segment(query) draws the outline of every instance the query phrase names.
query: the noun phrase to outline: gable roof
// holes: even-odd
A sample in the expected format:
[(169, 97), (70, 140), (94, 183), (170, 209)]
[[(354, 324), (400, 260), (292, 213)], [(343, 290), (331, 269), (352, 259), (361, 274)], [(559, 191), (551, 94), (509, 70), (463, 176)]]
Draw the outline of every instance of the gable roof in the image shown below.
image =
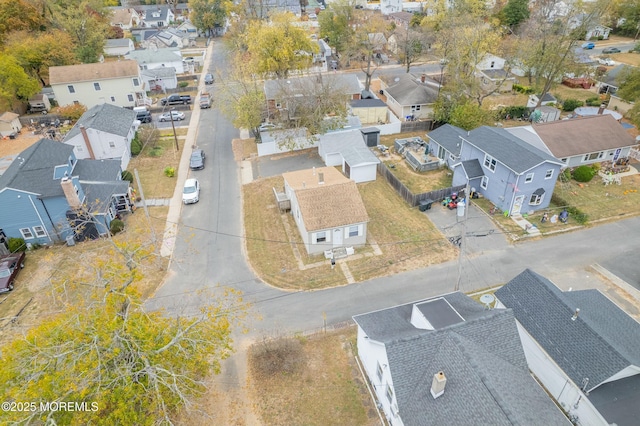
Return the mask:
[(138, 13), (134, 9), (130, 8), (120, 8), (112, 11), (113, 13), (110, 23), (113, 25), (117, 25), (119, 24), (123, 25), (127, 25), (131, 24), (132, 17)]
[(291, 96), (298, 94), (306, 94), (313, 93), (315, 87), (322, 86), (341, 91), (347, 95), (359, 94), (362, 88), (356, 75), (352, 74), (324, 74), (320, 76), (297, 77), (293, 78), (274, 80), (264, 80), (264, 88), (266, 99), (271, 100)]
[(128, 77), (136, 77), (140, 74), (137, 62), (132, 60), (124, 60), (122, 61), (115, 61), (100, 63), (60, 66), (54, 66), (49, 68), (50, 84), (59, 84), (80, 82), (87, 81), (95, 81), (109, 79), (116, 79)]
[(461, 137), (467, 137), (468, 132), (455, 126), (449, 124), (445, 124), (428, 133), (427, 136), (439, 145), (456, 157), (460, 155), (460, 150), (462, 143)]
[(121, 169), (121, 161), (114, 159), (95, 160), (89, 159), (79, 159), (74, 167), (73, 174), (79, 177), (79, 180), (84, 183), (106, 182), (115, 181), (120, 177)]
[[(284, 179), (295, 192), (296, 197), (307, 232), (315, 231), (354, 224), (368, 222), (369, 218), (355, 182), (345, 177), (332, 166), (298, 171), (283, 174)], [(320, 184), (318, 180), (319, 173), (323, 173), (324, 183)]]
[(340, 153), (350, 166), (355, 166), (363, 164), (378, 164), (379, 160), (366, 145), (363, 135), (360, 129), (352, 129), (352, 130), (333, 132), (320, 135), (319, 139), (319, 143), (326, 154), (336, 153)]
[(388, 106), (381, 99), (367, 98), (365, 99), (360, 99), (352, 100), (350, 103), (351, 108), (365, 108), (378, 107), (382, 107), (386, 108)]
[(619, 88), (622, 81), (618, 80), (622, 73), (626, 70), (631, 70), (635, 68), (628, 65), (620, 64), (615, 66), (611, 69), (598, 80), (608, 85), (614, 86)]
[(176, 67), (158, 67), (160, 68), (142, 70), (140, 75), (148, 77), (152, 79), (161, 78), (175, 78), (176, 74)]
[(0, 114), (0, 122), (6, 122), (10, 123), (11, 122), (17, 118), (19, 118), (19, 115), (15, 113), (9, 111), (3, 112), (5, 113)]
[(137, 50), (129, 52), (125, 57), (128, 59), (134, 60), (139, 65), (156, 63), (171, 62), (178, 62), (183, 60), (178, 49), (174, 48), (159, 48), (154, 50), (150, 49)]
[[(591, 391), (631, 364), (640, 369), (640, 324), (625, 313), (597, 290), (590, 290), (563, 292), (545, 277), (527, 269), (494, 293), (505, 306), (512, 309), (518, 321), (578, 387)], [(576, 309), (580, 309), (578, 317), (572, 321)]]
[(120, 180), (121, 181), (116, 181), (93, 183), (82, 183), (83, 190), (85, 195), (85, 202), (89, 211), (93, 213), (100, 213), (105, 214), (109, 209), (111, 200), (114, 195), (118, 195), (127, 194), (129, 187), (129, 182)]
[(348, 147), (341, 152), (342, 155), (345, 161), (349, 166), (354, 167), (361, 165), (372, 164), (377, 164), (381, 161), (371, 151), (364, 143)]
[(468, 180), (479, 178), (484, 176), (484, 171), (480, 163), (476, 158), (472, 160), (467, 160), (460, 163), (466, 176)]
[[(165, 21), (170, 11), (168, 6), (157, 6), (156, 8), (150, 9), (145, 9), (145, 21), (149, 21), (153, 22), (158, 21)], [(154, 13), (158, 13), (158, 16), (154, 16)]]
[(107, 39), (105, 43), (105, 48), (127, 47), (128, 47), (133, 43), (131, 39), (125, 38), (121, 38), (123, 39)]
[[(533, 425), (568, 424), (566, 419), (537, 383), (530, 376), (512, 310), (487, 310), (463, 294), (457, 292), (438, 297), (352, 317), (368, 338), (384, 342), (398, 407), (404, 425), (478, 424), (505, 425), (520, 424)], [(436, 301), (443, 302), (426, 314), (432, 324), (441, 323), (433, 330), (420, 329), (411, 324), (412, 313), (422, 305)], [(439, 371), (444, 372), (447, 379), (444, 395), (434, 400), (430, 392), (432, 377)]]
[(413, 105), (417, 105), (432, 104), (437, 100), (439, 83), (425, 76), (425, 83), (412, 75), (404, 74), (399, 77), (399, 81), (384, 90), (387, 95), (392, 97), (395, 101), (404, 106)]
[(63, 141), (67, 141), (81, 133), (80, 127), (83, 126), (88, 129), (93, 129), (112, 134), (124, 137), (128, 135), (136, 118), (136, 113), (132, 110), (105, 103), (94, 106), (84, 113), (65, 137)]
[(633, 137), (609, 114), (598, 115), (537, 124), (533, 124), (533, 129), (555, 157), (562, 158), (583, 154), (602, 151), (631, 146), (637, 144)]
[(42, 139), (20, 153), (8, 168), (0, 177), (0, 189), (9, 188), (37, 194), (43, 197), (50, 197), (64, 195), (59, 180), (54, 180), (54, 172), (55, 166), (65, 165), (69, 164), (69, 158), (73, 153), (73, 146), (47, 139)]
[[(549, 155), (553, 155), (552, 153), (545, 144), (535, 131), (531, 125), (527, 125), (523, 126), (509, 127), (504, 129), (511, 134), (528, 143), (538, 149), (549, 154)], [(543, 106), (538, 109), (544, 108)]]
[(545, 162), (560, 165), (564, 165), (559, 160), (527, 143), (503, 129), (486, 126), (482, 126), (470, 131), (468, 136), (464, 137), (465, 142), (469, 143), (495, 159), (517, 174), (521, 174)]

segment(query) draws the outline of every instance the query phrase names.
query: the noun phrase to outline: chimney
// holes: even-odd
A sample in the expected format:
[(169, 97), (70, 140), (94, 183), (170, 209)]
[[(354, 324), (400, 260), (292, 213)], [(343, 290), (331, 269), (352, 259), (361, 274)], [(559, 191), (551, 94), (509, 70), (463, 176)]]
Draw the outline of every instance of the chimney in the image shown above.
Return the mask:
[(597, 112), (598, 115), (602, 115), (605, 109), (605, 105), (606, 104), (602, 103), (599, 108)]
[(318, 184), (322, 185), (323, 183), (324, 185), (324, 173), (322, 172), (318, 172)]
[(441, 371), (434, 375), (431, 388), (431, 393), (434, 399), (436, 399), (444, 394), (446, 382), (447, 380), (444, 373)]
[(95, 159), (95, 157), (88, 134), (85, 127), (81, 124), (79, 127), (83, 137), (85, 143), (85, 147), (86, 147), (89, 154), (90, 159)]
[(426, 79), (426, 74), (422, 74), (420, 79), (422, 83), (425, 83)]
[(80, 207), (81, 203), (72, 181), (67, 177), (63, 177), (61, 180), (61, 185), (66, 199), (69, 205), (72, 209), (76, 209)]
[(576, 308), (575, 312), (571, 319), (573, 321), (574, 321), (578, 318), (580, 310), (579, 308)]

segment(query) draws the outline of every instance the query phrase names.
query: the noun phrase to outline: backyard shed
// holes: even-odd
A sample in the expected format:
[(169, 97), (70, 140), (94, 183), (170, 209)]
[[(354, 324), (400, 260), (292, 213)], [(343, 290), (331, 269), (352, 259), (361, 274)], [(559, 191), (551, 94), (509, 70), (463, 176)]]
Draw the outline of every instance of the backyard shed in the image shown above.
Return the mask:
[(10, 137), (20, 132), (22, 126), (19, 120), (19, 115), (15, 113), (11, 112), (5, 112), (0, 115), (0, 136), (4, 138), (5, 137)]

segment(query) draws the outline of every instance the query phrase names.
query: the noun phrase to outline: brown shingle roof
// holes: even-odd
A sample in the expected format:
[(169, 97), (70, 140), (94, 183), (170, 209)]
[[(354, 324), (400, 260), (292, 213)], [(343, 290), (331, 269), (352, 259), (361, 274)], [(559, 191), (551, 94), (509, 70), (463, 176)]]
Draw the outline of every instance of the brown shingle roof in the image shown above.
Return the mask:
[(57, 84), (72, 83), (86, 81), (93, 81), (125, 77), (135, 77), (139, 75), (139, 71), (137, 62), (133, 60), (124, 60), (122, 61), (63, 66), (55, 66), (49, 68), (50, 84)]
[(535, 131), (556, 158), (564, 158), (577, 155), (602, 151), (635, 145), (636, 143), (633, 137), (627, 133), (623, 127), (611, 116), (607, 114), (544, 123), (532, 125)]
[(19, 118), (19, 115), (15, 113), (7, 111), (7, 112), (2, 113), (0, 116), (0, 121), (5, 122), (10, 122), (17, 118)]
[[(298, 203), (307, 231), (315, 231), (353, 224), (368, 222), (369, 218), (355, 182), (347, 178), (332, 166), (286, 173), (283, 176), (288, 185), (294, 189)], [(323, 174), (323, 185), (318, 182), (319, 173)]]

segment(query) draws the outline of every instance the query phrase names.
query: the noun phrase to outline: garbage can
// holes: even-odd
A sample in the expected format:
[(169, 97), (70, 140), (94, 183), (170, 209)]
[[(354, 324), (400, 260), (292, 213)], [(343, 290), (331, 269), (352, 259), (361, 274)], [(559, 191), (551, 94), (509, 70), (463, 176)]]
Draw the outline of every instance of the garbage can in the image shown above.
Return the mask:
[(424, 200), (419, 202), (419, 210), (423, 212), (431, 209), (431, 207), (434, 201), (430, 199), (426, 199)]

